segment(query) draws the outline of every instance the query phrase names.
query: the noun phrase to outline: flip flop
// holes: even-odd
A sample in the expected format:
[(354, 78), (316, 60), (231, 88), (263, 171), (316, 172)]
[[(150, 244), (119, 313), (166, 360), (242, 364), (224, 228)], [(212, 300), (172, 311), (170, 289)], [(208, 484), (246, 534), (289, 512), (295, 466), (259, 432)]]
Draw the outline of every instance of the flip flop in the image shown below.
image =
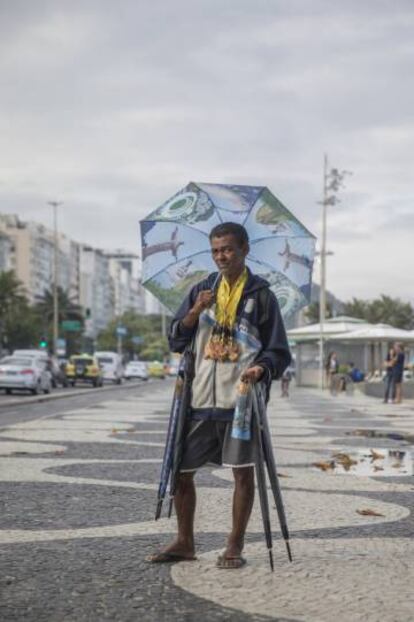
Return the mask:
[(216, 567), (222, 569), (238, 569), (243, 567), (247, 563), (245, 558), (241, 556), (229, 557), (225, 557), (223, 554), (217, 557)]
[(189, 562), (197, 560), (197, 557), (194, 556), (192, 557), (185, 556), (177, 553), (169, 552), (160, 552), (147, 556), (145, 559), (146, 562), (151, 563), (164, 563), (185, 562)]

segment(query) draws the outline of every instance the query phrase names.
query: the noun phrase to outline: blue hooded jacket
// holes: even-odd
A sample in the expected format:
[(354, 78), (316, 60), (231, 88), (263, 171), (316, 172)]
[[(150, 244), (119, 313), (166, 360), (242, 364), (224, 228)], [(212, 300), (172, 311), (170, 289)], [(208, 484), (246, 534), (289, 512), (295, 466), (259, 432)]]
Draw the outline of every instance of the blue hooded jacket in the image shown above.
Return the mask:
[(232, 419), (237, 395), (237, 386), (242, 372), (253, 364), (261, 365), (265, 370), (264, 380), (269, 391), (271, 380), (280, 378), (291, 360), (286, 334), (277, 299), (270, 289), (267, 281), (253, 274), (248, 269), (248, 278), (237, 309), (236, 320), (235, 338), (241, 350), (241, 355), (237, 362), (205, 360), (204, 349), (210, 337), (215, 321), (214, 306), (202, 312), (196, 325), (190, 329), (185, 327), (181, 321), (193, 306), (200, 291), (212, 289), (218, 273), (213, 273), (192, 288), (180, 307), (172, 321), (169, 334), (169, 343), (172, 351), (182, 353), (193, 341), (195, 354), (195, 375), (193, 383), (192, 408), (199, 413), (204, 410), (206, 415), (221, 419)]

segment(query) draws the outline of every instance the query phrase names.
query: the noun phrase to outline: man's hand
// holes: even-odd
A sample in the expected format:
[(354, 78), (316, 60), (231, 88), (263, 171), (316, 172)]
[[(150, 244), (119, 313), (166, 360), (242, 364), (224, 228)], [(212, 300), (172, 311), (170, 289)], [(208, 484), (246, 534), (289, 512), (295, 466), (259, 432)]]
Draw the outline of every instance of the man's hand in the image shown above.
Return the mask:
[(191, 311), (200, 315), (204, 310), (208, 308), (213, 304), (215, 299), (215, 293), (211, 290), (201, 290), (197, 296), (196, 301)]
[(193, 328), (197, 322), (200, 315), (204, 310), (208, 308), (214, 303), (215, 299), (215, 293), (211, 290), (201, 290), (198, 294), (194, 305), (183, 319), (182, 322), (185, 327), (189, 328)]
[(249, 368), (241, 374), (241, 380), (244, 382), (257, 383), (262, 377), (264, 373), (264, 369), (262, 366), (256, 365)]

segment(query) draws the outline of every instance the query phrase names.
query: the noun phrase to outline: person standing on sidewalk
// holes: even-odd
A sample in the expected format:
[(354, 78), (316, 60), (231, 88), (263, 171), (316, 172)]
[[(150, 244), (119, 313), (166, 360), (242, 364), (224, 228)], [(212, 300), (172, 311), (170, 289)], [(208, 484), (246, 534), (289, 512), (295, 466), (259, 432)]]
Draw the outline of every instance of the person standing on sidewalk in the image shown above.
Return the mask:
[(289, 397), (289, 386), (292, 379), (292, 372), (290, 366), (284, 371), (284, 372), (281, 379), (281, 397)]
[(332, 395), (336, 395), (338, 391), (338, 382), (339, 362), (335, 351), (329, 353), (326, 364), (327, 384)]
[(232, 527), (224, 552), (216, 561), (219, 568), (240, 568), (246, 562), (242, 555), (245, 533), (252, 509), (254, 494), (255, 443), (248, 429), (247, 439), (236, 426), (235, 407), (241, 383), (255, 383), (262, 380), (269, 394), (271, 380), (280, 378), (291, 360), (285, 329), (276, 298), (269, 288), (268, 282), (250, 272), (244, 263), (250, 247), (247, 232), (241, 225), (229, 222), (218, 225), (210, 232), (211, 253), (220, 273), (212, 274), (192, 288), (171, 323), (169, 341), (172, 352), (183, 352), (191, 343), (195, 354), (195, 374), (192, 386), (192, 400), (176, 492), (174, 499), (178, 526), (177, 538), (162, 551), (147, 558), (148, 562), (157, 563), (176, 561), (190, 561), (195, 559), (194, 522), (196, 499), (194, 476), (197, 470), (208, 463), (233, 467), (234, 489), (232, 515)]
[(403, 347), (401, 343), (396, 343), (394, 347), (395, 347), (395, 362), (392, 369), (394, 388), (395, 386), (395, 394), (394, 403), (402, 403), (402, 387), (404, 367), (405, 357), (404, 351)]
[(384, 380), (385, 384), (384, 403), (388, 403), (389, 399), (394, 400), (395, 398), (395, 386), (393, 380), (393, 367), (396, 361), (396, 355), (394, 347), (391, 347), (388, 352), (387, 356), (384, 362), (385, 370), (385, 375)]

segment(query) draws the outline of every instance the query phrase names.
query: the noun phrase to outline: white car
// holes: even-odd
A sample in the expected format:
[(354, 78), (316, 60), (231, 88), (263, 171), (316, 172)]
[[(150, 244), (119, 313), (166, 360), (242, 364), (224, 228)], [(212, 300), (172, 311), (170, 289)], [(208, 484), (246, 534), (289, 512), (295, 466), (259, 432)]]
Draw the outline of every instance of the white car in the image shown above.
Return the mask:
[(124, 373), (124, 367), (122, 361), (122, 357), (118, 354), (113, 352), (109, 352), (99, 351), (100, 352), (95, 352), (95, 356), (102, 371), (104, 381), (109, 381), (113, 382), (117, 384), (121, 384)]
[(0, 389), (4, 389), (8, 395), (14, 390), (26, 390), (35, 395), (41, 392), (46, 394), (50, 393), (52, 384), (50, 371), (48, 371), (46, 361), (38, 357), (26, 357), (23, 355), (14, 355), (3, 358), (0, 362)]
[(127, 364), (124, 374), (125, 379), (130, 380), (128, 379), (137, 378), (143, 380), (148, 380), (148, 374), (147, 367), (145, 363), (141, 361), (132, 361)]

